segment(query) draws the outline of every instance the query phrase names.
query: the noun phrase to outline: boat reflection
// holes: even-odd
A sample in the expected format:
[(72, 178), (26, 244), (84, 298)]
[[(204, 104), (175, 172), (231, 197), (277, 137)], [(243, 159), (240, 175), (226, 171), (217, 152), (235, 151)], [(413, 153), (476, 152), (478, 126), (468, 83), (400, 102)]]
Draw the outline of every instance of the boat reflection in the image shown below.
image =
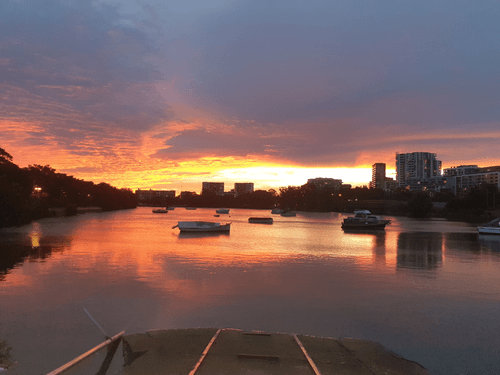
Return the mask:
[(178, 238), (197, 238), (216, 237), (228, 237), (230, 233), (228, 232), (179, 232), (178, 234)]
[(443, 246), (443, 233), (427, 232), (404, 232), (399, 234), (397, 244), (397, 268), (405, 268), (427, 270), (434, 270), (442, 266), (443, 260), (443, 254), (442, 250)]

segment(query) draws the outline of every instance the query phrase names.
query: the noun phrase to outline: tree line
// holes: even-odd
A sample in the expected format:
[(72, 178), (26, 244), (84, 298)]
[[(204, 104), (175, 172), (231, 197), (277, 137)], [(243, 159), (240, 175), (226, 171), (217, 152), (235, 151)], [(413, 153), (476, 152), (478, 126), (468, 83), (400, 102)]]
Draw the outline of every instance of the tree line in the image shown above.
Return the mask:
[(43, 217), (47, 217), (54, 214), (53, 208), (63, 208), (66, 215), (76, 214), (77, 207), (99, 207), (105, 211), (133, 208), (137, 206), (136, 195), (129, 189), (119, 189), (106, 183), (96, 184), (57, 172), (48, 165), (44, 166), (34, 164), (22, 169), (13, 162), (13, 157), (4, 149), (0, 147), (0, 227), (22, 225)]

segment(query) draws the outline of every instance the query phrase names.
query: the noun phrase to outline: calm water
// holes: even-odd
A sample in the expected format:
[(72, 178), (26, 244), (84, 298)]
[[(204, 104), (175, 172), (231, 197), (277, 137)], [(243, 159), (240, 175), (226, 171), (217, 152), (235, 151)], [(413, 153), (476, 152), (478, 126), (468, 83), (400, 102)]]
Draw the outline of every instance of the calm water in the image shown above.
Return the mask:
[[(45, 219), (23, 227), (0, 230), (0, 336), (12, 349), (12, 358), (18, 362), (16, 374), (45, 374), (103, 341), (103, 337), (83, 311), (84, 306), (110, 336), (119, 332), (136, 333), (151, 329), (199, 327), (226, 327), (339, 337), (348, 336), (376, 341), (406, 358), (419, 362), (435, 374), (500, 374), (500, 237), (478, 235), (470, 225), (443, 221), (419, 221), (396, 217), (383, 233), (343, 233), (339, 227), (344, 215), (333, 213), (299, 213), (293, 219), (274, 215), (274, 225), (248, 224), (249, 216), (270, 216), (270, 211), (232, 210), (230, 214), (215, 218), (213, 209), (186, 210), (180, 207), (164, 215), (152, 214), (150, 207), (127, 211), (81, 215), (76, 217)], [(230, 234), (184, 236), (171, 227), (179, 220), (201, 220), (233, 222)]]

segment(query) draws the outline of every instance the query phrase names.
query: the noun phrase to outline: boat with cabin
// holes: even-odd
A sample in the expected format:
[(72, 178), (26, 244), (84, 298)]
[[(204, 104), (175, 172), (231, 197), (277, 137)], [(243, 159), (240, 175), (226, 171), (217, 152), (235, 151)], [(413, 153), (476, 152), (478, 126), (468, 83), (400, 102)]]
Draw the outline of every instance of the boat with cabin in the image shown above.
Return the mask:
[(167, 213), (170, 211), (167, 209), (153, 209), (152, 212), (155, 213)]
[(477, 227), (478, 232), (481, 234), (495, 234), (500, 235), (500, 217), (496, 219), (491, 221), (487, 223)]
[(222, 224), (217, 222), (195, 221), (179, 221), (177, 225), (172, 227), (172, 229), (179, 228), (180, 232), (229, 232), (231, 223)]
[(279, 214), (283, 217), (296, 217), (296, 212), (292, 211), (284, 211)]
[(391, 222), (390, 220), (383, 219), (377, 215), (373, 215), (369, 210), (359, 210), (354, 212), (354, 216), (345, 218), (342, 223), (342, 229), (353, 230), (364, 229), (362, 230), (371, 229), (385, 229), (385, 226)]
[(228, 209), (218, 209), (217, 208), (216, 213), (221, 214), (228, 214), (230, 210)]

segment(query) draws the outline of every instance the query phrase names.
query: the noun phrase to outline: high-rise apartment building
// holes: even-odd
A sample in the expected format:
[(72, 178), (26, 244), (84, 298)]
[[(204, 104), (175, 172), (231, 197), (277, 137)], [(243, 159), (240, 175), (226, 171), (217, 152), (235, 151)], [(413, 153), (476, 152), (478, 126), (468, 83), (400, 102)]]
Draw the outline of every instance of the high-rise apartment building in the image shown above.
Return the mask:
[(441, 176), (441, 161), (436, 159), (437, 154), (426, 152), (414, 152), (412, 153), (396, 153), (396, 171), (397, 175), (396, 179), (399, 186), (405, 185), (412, 180), (421, 179), (429, 179)]
[(370, 183), (371, 188), (376, 188), (385, 189), (386, 175), (386, 164), (384, 163), (376, 163), (372, 165), (372, 176), (371, 185)]
[(252, 193), (254, 190), (254, 183), (235, 183), (234, 186), (234, 192), (236, 196), (247, 193)]
[(205, 192), (212, 192), (221, 195), (224, 193), (224, 183), (222, 182), (202, 182), (202, 194)]

